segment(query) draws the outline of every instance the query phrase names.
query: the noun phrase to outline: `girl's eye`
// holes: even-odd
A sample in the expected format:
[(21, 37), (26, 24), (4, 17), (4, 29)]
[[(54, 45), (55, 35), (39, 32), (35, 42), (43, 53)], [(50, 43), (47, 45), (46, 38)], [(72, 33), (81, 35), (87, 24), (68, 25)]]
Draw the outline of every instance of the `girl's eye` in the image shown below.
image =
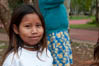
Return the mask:
[(43, 26), (40, 24), (35, 25), (38, 27), (39, 27)]
[(26, 25), (23, 27), (28, 27), (26, 28), (32, 27), (30, 25)]

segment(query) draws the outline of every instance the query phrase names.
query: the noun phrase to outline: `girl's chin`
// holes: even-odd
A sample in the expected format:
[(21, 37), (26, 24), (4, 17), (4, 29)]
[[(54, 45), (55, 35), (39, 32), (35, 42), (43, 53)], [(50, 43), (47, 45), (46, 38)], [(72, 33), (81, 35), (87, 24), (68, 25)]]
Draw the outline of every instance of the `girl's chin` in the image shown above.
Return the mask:
[(24, 44), (24, 45), (31, 46), (37, 45), (39, 43), (37, 42), (27, 42), (25, 43)]

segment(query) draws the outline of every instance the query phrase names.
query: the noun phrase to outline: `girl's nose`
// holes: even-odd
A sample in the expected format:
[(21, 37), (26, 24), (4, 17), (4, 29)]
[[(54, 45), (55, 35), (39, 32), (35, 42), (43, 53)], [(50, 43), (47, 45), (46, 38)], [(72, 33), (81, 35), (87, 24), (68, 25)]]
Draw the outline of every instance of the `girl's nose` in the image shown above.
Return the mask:
[(37, 33), (37, 28), (35, 27), (32, 28), (32, 33)]

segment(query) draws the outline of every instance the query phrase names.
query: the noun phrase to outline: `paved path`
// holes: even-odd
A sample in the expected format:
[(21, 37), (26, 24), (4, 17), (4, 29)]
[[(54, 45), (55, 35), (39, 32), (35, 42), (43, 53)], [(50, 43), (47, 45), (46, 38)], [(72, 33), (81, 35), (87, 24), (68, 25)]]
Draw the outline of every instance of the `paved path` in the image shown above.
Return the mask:
[(92, 20), (88, 19), (82, 19), (80, 20), (71, 20), (70, 19), (69, 24), (85, 24), (89, 22), (90, 21)]
[(79, 29), (71, 29), (70, 33), (72, 41), (73, 40), (74, 41), (78, 41), (79, 40), (81, 42), (86, 41), (84, 42), (92, 43), (96, 43), (98, 38), (98, 31), (91, 30)]

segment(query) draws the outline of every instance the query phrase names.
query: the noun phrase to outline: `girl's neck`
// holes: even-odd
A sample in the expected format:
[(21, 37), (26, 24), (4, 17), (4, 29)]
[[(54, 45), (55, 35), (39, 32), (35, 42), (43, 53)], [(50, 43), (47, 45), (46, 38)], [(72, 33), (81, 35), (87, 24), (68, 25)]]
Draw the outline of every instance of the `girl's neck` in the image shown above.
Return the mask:
[(36, 51), (38, 50), (34, 48), (30, 48), (22, 47), (25, 49), (31, 51)]
[(40, 48), (40, 44), (30, 46), (30, 45), (25, 44), (24, 43), (23, 48), (31, 51), (36, 51)]

